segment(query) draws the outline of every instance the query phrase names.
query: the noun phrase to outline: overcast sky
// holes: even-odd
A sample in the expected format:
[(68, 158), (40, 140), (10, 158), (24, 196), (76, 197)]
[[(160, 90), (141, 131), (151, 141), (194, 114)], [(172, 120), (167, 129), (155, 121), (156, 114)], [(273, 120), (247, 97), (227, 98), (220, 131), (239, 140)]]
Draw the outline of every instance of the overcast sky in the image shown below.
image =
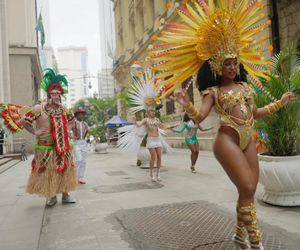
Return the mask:
[[(101, 65), (100, 56), (99, 20), (98, 17), (98, 5), (97, 0), (50, 0), (50, 9), (51, 43), (55, 50), (59, 47), (70, 46), (70, 45), (77, 46), (85, 46), (88, 50), (88, 70), (92, 75), (96, 76), (97, 72)], [(95, 85), (96, 81), (93, 81), (93, 85)]]

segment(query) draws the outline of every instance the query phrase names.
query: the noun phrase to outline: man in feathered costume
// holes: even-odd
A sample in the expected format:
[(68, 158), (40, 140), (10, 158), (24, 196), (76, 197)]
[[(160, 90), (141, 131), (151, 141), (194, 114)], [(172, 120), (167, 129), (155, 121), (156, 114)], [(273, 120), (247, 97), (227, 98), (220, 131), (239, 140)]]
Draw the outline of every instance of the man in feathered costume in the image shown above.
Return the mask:
[[(62, 192), (62, 203), (75, 203), (75, 199), (70, 196), (69, 192), (75, 189), (77, 185), (76, 169), (74, 161), (73, 152), (69, 136), (69, 130), (74, 120), (74, 116), (71, 111), (64, 107), (61, 103), (61, 96), (67, 93), (68, 82), (63, 75), (57, 74), (53, 69), (47, 69), (41, 84), (42, 89), (47, 93), (47, 101), (35, 106), (25, 114), (21, 122), (25, 129), (36, 136), (35, 154), (32, 163), (32, 171), (28, 181), (26, 191), (33, 194), (37, 194), (48, 198), (46, 205), (51, 206), (57, 204), (57, 194)], [(32, 125), (35, 121), (35, 126)]]
[[(259, 167), (255, 144), (252, 139), (254, 119), (270, 115), (286, 105), (294, 96), (292, 92), (285, 93), (280, 100), (275, 101), (260, 83), (258, 77), (265, 77), (267, 65), (263, 58), (263, 40), (258, 40), (254, 36), (264, 29), (264, 25), (269, 25), (270, 21), (264, 22), (262, 13), (263, 5), (259, 0), (198, 0), (190, 4), (186, 0), (184, 6), (176, 5), (175, 10), (181, 18), (182, 23), (167, 22), (160, 36), (154, 37), (160, 42), (149, 48), (150, 55), (149, 59), (156, 62), (151, 70), (159, 72), (156, 77), (161, 80), (164, 91), (163, 96), (167, 96), (185, 81), (193, 75), (197, 75), (197, 84), (202, 97), (202, 105), (200, 109), (196, 109), (190, 101), (188, 94), (183, 90), (176, 93), (173, 99), (182, 105), (189, 116), (197, 123), (202, 122), (208, 115), (213, 107), (221, 119), (220, 128), (217, 134), (213, 149), (214, 154), (237, 189), (239, 196), (237, 204), (237, 221), (236, 232), (232, 239), (243, 249), (263, 249), (261, 234), (258, 226), (254, 199), (259, 173)], [(247, 74), (255, 88), (260, 88), (273, 103), (261, 108), (257, 108), (254, 102), (253, 94), (254, 90), (251, 85), (247, 83)]]

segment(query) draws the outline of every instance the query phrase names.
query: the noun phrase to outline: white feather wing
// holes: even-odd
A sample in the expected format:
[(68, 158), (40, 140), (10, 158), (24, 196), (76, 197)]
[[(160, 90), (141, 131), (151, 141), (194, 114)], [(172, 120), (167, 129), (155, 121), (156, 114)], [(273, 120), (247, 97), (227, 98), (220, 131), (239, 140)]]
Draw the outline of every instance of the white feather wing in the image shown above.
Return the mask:
[(129, 152), (133, 152), (137, 153), (139, 150), (142, 141), (146, 133), (146, 128), (144, 127), (138, 127), (134, 125), (130, 125), (119, 128), (118, 131), (119, 137), (117, 146), (123, 150), (124, 151)]

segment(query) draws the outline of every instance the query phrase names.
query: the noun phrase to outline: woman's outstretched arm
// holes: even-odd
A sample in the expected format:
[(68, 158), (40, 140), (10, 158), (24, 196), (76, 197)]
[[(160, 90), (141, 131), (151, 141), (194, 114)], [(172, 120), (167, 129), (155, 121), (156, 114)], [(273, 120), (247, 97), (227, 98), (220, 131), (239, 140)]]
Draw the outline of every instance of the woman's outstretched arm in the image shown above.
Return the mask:
[(180, 129), (172, 129), (173, 132), (178, 133), (182, 133), (186, 128), (186, 123), (184, 122), (183, 121)]
[(214, 103), (214, 96), (213, 92), (209, 92), (208, 94), (204, 95), (202, 100), (202, 104), (199, 110), (190, 102), (190, 99), (188, 95), (185, 90), (180, 90), (172, 96), (170, 96), (171, 99), (177, 102), (183, 106), (186, 112), (191, 119), (193, 119), (196, 124), (200, 123), (207, 117), (211, 110)]
[(263, 107), (259, 108), (258, 109), (255, 105), (253, 112), (254, 119), (258, 119), (271, 114), (278, 111), (279, 109), (288, 104), (288, 102), (294, 99), (295, 95), (291, 92), (286, 92), (286, 93), (282, 95), (281, 99), (277, 101)]

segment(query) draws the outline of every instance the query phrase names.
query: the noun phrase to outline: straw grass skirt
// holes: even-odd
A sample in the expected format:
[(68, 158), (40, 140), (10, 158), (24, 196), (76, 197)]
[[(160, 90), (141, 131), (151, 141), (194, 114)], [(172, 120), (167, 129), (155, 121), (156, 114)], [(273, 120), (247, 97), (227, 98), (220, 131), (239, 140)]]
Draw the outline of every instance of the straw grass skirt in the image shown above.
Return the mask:
[[(46, 161), (46, 150), (35, 149), (35, 156), (33, 161), (36, 165), (32, 170), (27, 184), (26, 191), (31, 194), (37, 194), (46, 197), (53, 197), (60, 193), (67, 193), (72, 190), (76, 189), (78, 181), (76, 174), (76, 169), (74, 161), (74, 155), (72, 149), (68, 157), (68, 162), (66, 167), (63, 172), (57, 172), (57, 165), (55, 161), (57, 153), (53, 150), (49, 151), (50, 155)], [(43, 159), (46, 164), (44, 164), (45, 169), (43, 171), (39, 170), (39, 164), (43, 163)]]

